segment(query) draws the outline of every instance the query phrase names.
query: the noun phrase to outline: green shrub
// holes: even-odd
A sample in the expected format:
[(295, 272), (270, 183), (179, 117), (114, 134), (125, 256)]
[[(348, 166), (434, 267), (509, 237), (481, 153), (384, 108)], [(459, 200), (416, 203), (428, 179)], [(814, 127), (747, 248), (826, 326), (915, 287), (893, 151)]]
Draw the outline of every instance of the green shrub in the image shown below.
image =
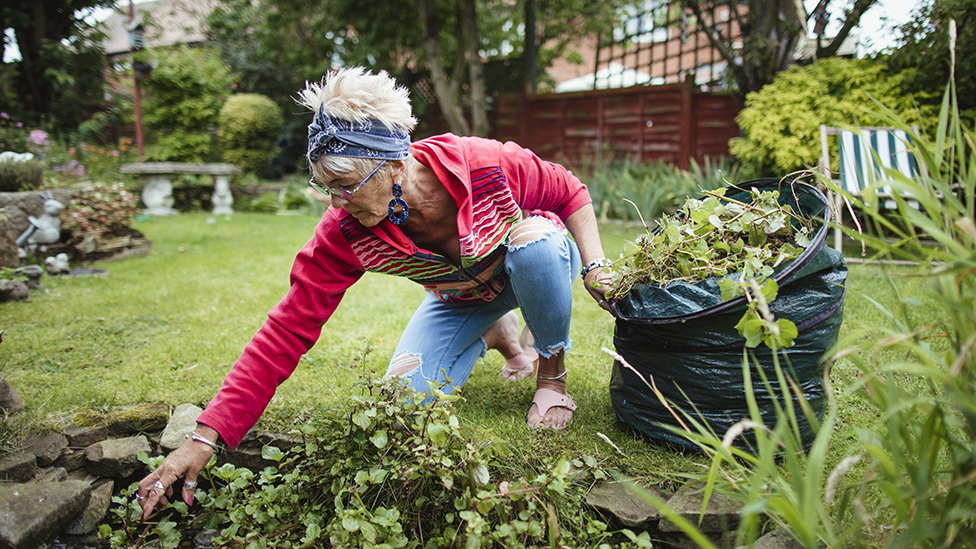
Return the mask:
[(761, 90), (747, 95), (746, 106), (737, 117), (737, 122), (747, 136), (730, 140), (730, 151), (742, 161), (756, 164), (758, 172), (771, 176), (782, 176), (795, 171), (816, 166), (820, 155), (819, 124), (874, 126), (882, 122), (866, 110), (877, 108), (874, 99), (907, 120), (912, 119), (912, 99), (900, 91), (900, 78), (887, 76), (882, 62), (834, 58), (821, 60), (809, 66), (795, 66), (779, 73), (773, 81)]
[(146, 148), (146, 160), (196, 162), (211, 160), (212, 143), (210, 133), (217, 123), (219, 110), (230, 90), (232, 79), (229, 69), (221, 62), (219, 54), (206, 49), (192, 49), (184, 46), (170, 50), (157, 50), (150, 52), (157, 62), (149, 78), (145, 82), (147, 99), (143, 113), (148, 134), (157, 138)]
[(260, 94), (240, 94), (231, 96), (220, 110), (219, 118), (218, 142), (224, 160), (240, 167), (247, 173), (266, 174), (277, 152), (276, 142), (283, 125), (283, 118), (280, 108), (270, 99)]
[(17, 192), (39, 188), (43, 182), (44, 167), (42, 163), (36, 160), (31, 160), (27, 161), (4, 161), (0, 162), (0, 192)]

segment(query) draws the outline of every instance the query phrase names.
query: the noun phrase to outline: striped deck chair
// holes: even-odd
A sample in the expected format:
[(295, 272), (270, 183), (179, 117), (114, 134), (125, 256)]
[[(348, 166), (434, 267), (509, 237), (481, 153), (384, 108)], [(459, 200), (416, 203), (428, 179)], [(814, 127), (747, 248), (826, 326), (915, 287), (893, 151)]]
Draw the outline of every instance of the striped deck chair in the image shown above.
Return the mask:
[[(839, 165), (839, 179), (834, 179), (841, 187), (853, 195), (859, 195), (872, 186), (882, 208), (896, 208), (890, 187), (882, 184), (888, 177), (881, 168), (896, 170), (909, 177), (927, 176), (924, 164), (917, 163), (911, 151), (912, 139), (918, 132), (917, 126), (912, 126), (912, 134), (896, 128), (878, 127), (865, 127), (853, 129), (843, 129), (820, 125), (821, 147), (820, 171), (829, 177), (830, 153), (829, 136), (836, 136)], [(844, 200), (839, 196), (832, 196), (831, 201), (834, 207), (838, 224), (842, 223)], [(842, 232), (838, 227), (835, 231), (834, 248), (841, 250)], [(904, 195), (909, 204), (917, 208), (919, 203)]]

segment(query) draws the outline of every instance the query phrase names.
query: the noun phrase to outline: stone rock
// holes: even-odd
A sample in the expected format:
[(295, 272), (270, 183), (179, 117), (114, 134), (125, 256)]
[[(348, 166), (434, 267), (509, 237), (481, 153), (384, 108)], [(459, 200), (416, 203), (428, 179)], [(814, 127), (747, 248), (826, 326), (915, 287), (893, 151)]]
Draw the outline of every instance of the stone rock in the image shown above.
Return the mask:
[[(661, 541), (659, 545), (673, 549), (701, 549), (701, 545), (697, 543), (682, 533), (673, 533), (658, 532), (655, 537)], [(736, 531), (732, 531), (721, 533), (703, 533), (706, 539), (714, 546), (718, 549), (734, 549), (735, 545)]]
[(237, 467), (244, 467), (256, 472), (263, 470), (265, 467), (277, 465), (274, 461), (264, 459), (262, 456), (262, 445), (246, 446), (242, 445), (235, 449), (225, 448), (218, 456), (219, 463), (229, 463)]
[(63, 452), (60, 458), (54, 462), (54, 466), (63, 468), (68, 472), (74, 471), (83, 468), (85, 464), (85, 458), (84, 451), (67, 448)]
[(264, 445), (268, 445), (276, 447), (285, 453), (295, 446), (298, 442), (295, 438), (285, 433), (269, 432), (261, 432), (257, 438)]
[(145, 436), (139, 436), (117, 439), (109, 439), (89, 446), (85, 451), (86, 467), (89, 472), (100, 477), (115, 478), (122, 479), (130, 476), (144, 465), (139, 460), (137, 454), (140, 452), (151, 453), (151, 448)]
[(49, 433), (29, 441), (24, 445), (23, 450), (36, 456), (38, 467), (47, 467), (52, 465), (61, 455), (64, 450), (68, 447), (68, 442), (65, 436), (59, 433)]
[(50, 467), (41, 470), (39, 474), (36, 478), (36, 482), (61, 482), (67, 480), (67, 471), (62, 467)]
[[(703, 516), (701, 512), (704, 495), (700, 488), (693, 486), (685, 486), (677, 491), (667, 502), (669, 507), (684, 518), (697, 525), (703, 533), (721, 533), (733, 531), (738, 527), (740, 506), (733, 498), (712, 492)], [(679, 532), (680, 528), (668, 519), (662, 518), (659, 524), (659, 529), (663, 532)]]
[(22, 301), (29, 297), (29, 291), (26, 285), (18, 280), (0, 279), (0, 302)]
[(30, 289), (41, 289), (40, 279), (44, 271), (39, 265), (27, 265), (27, 266), (16, 268), (15, 274), (24, 276), (27, 278), (25, 285)]
[(168, 420), (170, 413), (169, 406), (161, 403), (143, 403), (114, 409), (106, 414), (102, 414), (93, 410), (86, 410), (76, 413), (74, 417), (75, 424), (81, 426), (103, 426), (107, 428), (110, 435), (124, 435), (150, 431), (158, 431), (164, 428)]
[(0, 210), (0, 268), (17, 268), (20, 264), (20, 260), (16, 240), (19, 233), (16, 232), (12, 223)]
[[(73, 536), (63, 533), (56, 538), (48, 547), (52, 549), (112, 549), (110, 538), (101, 539), (97, 532), (80, 536)], [(144, 545), (147, 549), (152, 547), (152, 543)]]
[(0, 480), (23, 483), (35, 478), (38, 470), (35, 455), (27, 453), (18, 452), (16, 453), (10, 453), (0, 457)]
[(69, 443), (69, 447), (76, 448), (83, 448), (107, 439), (109, 435), (107, 427), (103, 426), (96, 426), (78, 427), (76, 426), (65, 429), (64, 434), (67, 438)]
[(194, 544), (197, 549), (209, 549), (213, 547), (213, 538), (219, 534), (219, 531), (215, 529), (206, 529), (199, 532), (194, 538)]
[(91, 495), (88, 506), (64, 529), (64, 533), (71, 535), (83, 535), (91, 533), (97, 529), (98, 525), (105, 517), (110, 506), (114, 487), (114, 483), (110, 480), (92, 488)]
[(67, 480), (73, 480), (82, 481), (87, 483), (92, 484), (99, 479), (99, 477), (90, 473), (86, 468), (82, 468), (71, 471), (68, 471)]
[(181, 404), (175, 408), (166, 427), (163, 431), (160, 438), (160, 446), (166, 454), (184, 444), (186, 435), (190, 434), (196, 427), (196, 420), (203, 411), (201, 408), (192, 404)]
[[(788, 531), (778, 528), (758, 538), (752, 546), (753, 549), (803, 549), (803, 545), (795, 539)], [(746, 549), (744, 547), (736, 549)]]
[(15, 413), (22, 411), (24, 407), (21, 398), (14, 388), (0, 375), (0, 411), (8, 414)]
[[(593, 508), (617, 518), (621, 525), (626, 527), (646, 530), (654, 527), (660, 519), (661, 515), (657, 509), (645, 501), (633, 490), (624, 483), (611, 481), (601, 481), (586, 495), (586, 504)], [(654, 487), (640, 486), (643, 490), (647, 490), (662, 501), (666, 498)]]
[(66, 481), (56, 483), (0, 484), (0, 548), (33, 548), (51, 540), (88, 505), (92, 489), (86, 482)]

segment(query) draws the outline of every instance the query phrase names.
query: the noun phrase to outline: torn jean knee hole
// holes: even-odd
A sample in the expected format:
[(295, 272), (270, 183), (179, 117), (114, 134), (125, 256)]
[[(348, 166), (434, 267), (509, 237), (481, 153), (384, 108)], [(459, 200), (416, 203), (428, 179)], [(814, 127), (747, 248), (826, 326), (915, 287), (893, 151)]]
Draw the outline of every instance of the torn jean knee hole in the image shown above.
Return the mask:
[(508, 240), (508, 250), (518, 250), (532, 243), (541, 241), (558, 231), (551, 223), (545, 220), (538, 221), (524, 221), (515, 227), (510, 234)]
[(391, 376), (401, 377), (408, 376), (417, 370), (422, 364), (422, 360), (420, 355), (405, 353), (394, 358), (391, 362), (387, 374)]

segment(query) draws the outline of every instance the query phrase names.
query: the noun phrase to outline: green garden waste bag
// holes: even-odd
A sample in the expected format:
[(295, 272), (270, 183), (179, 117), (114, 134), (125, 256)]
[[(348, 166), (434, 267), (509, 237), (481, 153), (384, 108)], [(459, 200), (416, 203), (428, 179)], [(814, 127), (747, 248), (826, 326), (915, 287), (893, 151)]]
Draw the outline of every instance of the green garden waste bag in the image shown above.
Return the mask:
[[(618, 353), (649, 382), (653, 382), (680, 417), (687, 423), (682, 411), (707, 424), (721, 438), (733, 424), (750, 417), (745, 391), (742, 364), (745, 341), (734, 328), (747, 309), (744, 296), (722, 303), (718, 276), (694, 283), (677, 281), (665, 286), (639, 284), (611, 306), (615, 316), (614, 345)], [(762, 179), (729, 186), (726, 197), (750, 203), (750, 188), (761, 192), (778, 189), (780, 205), (790, 205), (794, 213), (818, 220), (812, 243), (794, 262), (780, 266), (773, 276), (779, 286), (778, 297), (769, 304), (774, 316), (795, 322), (799, 333), (792, 347), (785, 350), (789, 358), (779, 357), (783, 373), (794, 380), (819, 420), (823, 417), (827, 402), (823, 378), (825, 353), (836, 343), (843, 316), (847, 268), (842, 254), (826, 245), (830, 212), (826, 197), (817, 189), (805, 183), (776, 179)], [(610, 383), (611, 400), (618, 420), (656, 443), (696, 450), (698, 446), (666, 426), (680, 427), (679, 422), (638, 375), (615, 360)], [(785, 406), (770, 350), (765, 344), (749, 350), (752, 387), (763, 422), (771, 427), (776, 424), (775, 401)], [(810, 446), (815, 434), (803, 415), (796, 395), (792, 396), (804, 446)], [(747, 435), (736, 438), (735, 445), (748, 449), (754, 438)], [(757, 370), (761, 366), (775, 393), (771, 396)]]

